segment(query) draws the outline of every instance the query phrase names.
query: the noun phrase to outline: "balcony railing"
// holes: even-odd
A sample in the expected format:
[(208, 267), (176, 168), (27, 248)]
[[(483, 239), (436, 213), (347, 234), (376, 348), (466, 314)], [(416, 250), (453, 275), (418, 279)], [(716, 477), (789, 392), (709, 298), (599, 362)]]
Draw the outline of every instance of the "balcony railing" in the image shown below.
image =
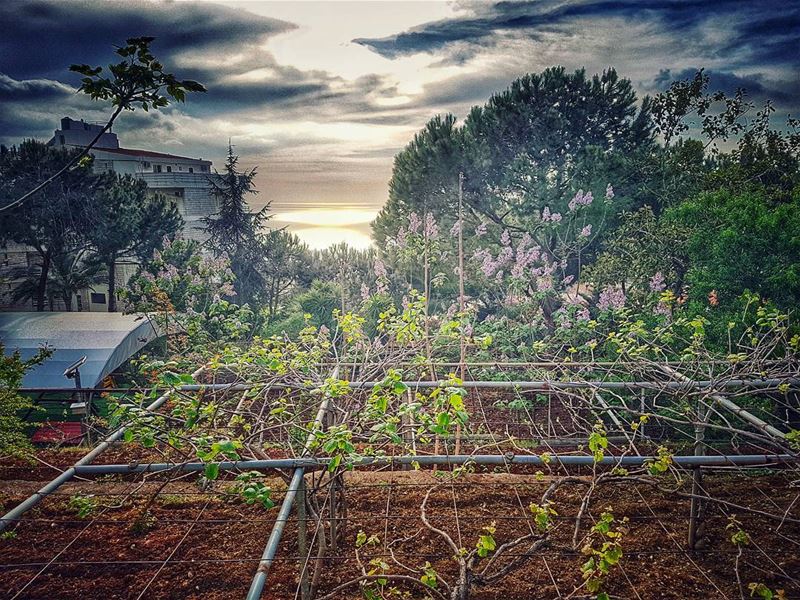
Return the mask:
[(206, 188), (210, 187), (209, 179), (219, 177), (218, 175), (207, 173), (191, 173), (179, 172), (165, 173), (141, 173), (136, 176), (147, 182), (148, 187), (155, 189), (162, 188)]

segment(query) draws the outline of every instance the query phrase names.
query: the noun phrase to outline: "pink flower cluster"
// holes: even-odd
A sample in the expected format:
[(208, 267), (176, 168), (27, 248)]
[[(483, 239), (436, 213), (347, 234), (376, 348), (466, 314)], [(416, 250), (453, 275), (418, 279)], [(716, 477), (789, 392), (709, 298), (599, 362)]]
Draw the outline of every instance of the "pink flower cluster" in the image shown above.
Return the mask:
[(377, 279), (376, 284), (376, 290), (379, 294), (388, 292), (388, 274), (385, 265), (381, 260), (376, 258), (373, 269)]
[(409, 220), (408, 227), (408, 232), (412, 234), (417, 233), (422, 223), (419, 217), (416, 212), (410, 212), (408, 219)]
[(398, 230), (395, 237), (394, 242), (396, 246), (400, 249), (405, 248), (407, 244), (407, 235), (405, 227), (401, 226)]
[(506, 230), (501, 237), (502, 246), (496, 257), (487, 248), (479, 249), (474, 252), (473, 259), (480, 264), (480, 269), (484, 276), (493, 277), (499, 284), (507, 271), (514, 279), (523, 279), (527, 275), (536, 282), (537, 288), (542, 291), (553, 289), (552, 274), (557, 270), (557, 263), (550, 262), (539, 246), (535, 245), (530, 235), (525, 233), (514, 249), (513, 240)]
[(623, 291), (617, 287), (607, 286), (600, 294), (597, 306), (601, 311), (612, 310), (618, 310), (624, 307), (626, 301), (626, 297)]
[(545, 207), (542, 212), (541, 217), (541, 221), (547, 223), (558, 223), (562, 221), (562, 217), (561, 213), (551, 213), (550, 207)]
[(570, 212), (574, 212), (581, 206), (588, 206), (592, 204), (593, 200), (593, 196), (591, 191), (589, 191), (584, 194), (583, 190), (579, 190), (575, 196), (570, 201), (568, 205)]
[(387, 278), (387, 271), (384, 263), (380, 259), (376, 259), (374, 263), (374, 268), (373, 268), (375, 276), (379, 278)]
[(436, 239), (439, 235), (439, 228), (434, 217), (433, 217), (432, 213), (427, 213), (426, 217), (425, 228), (425, 234), (428, 239)]
[(663, 292), (666, 288), (665, 279), (662, 273), (658, 270), (651, 278), (649, 283), (649, 287), (652, 292)]

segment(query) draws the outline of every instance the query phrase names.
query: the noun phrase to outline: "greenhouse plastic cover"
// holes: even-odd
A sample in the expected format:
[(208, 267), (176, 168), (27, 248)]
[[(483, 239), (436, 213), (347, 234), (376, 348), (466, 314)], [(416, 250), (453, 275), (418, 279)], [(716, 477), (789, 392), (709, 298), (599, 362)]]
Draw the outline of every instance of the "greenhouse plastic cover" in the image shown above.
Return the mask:
[(88, 359), (80, 368), (81, 386), (86, 387), (97, 387), (106, 375), (112, 372), (156, 337), (156, 333), (149, 319), (118, 313), (84, 312), (14, 312), (0, 314), (0, 340), (4, 344), (6, 355), (18, 350), (23, 360), (32, 357), (45, 345), (55, 352), (41, 364), (30, 369), (23, 380), (23, 387), (34, 388), (57, 388), (74, 387), (75, 381), (64, 377), (64, 370), (85, 355)]

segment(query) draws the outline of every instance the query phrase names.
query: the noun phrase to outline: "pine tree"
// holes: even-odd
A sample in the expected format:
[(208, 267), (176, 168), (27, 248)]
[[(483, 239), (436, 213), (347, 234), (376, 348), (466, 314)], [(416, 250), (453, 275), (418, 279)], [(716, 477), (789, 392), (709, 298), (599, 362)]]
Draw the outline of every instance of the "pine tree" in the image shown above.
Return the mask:
[(231, 269), (236, 277), (235, 286), (238, 304), (252, 303), (264, 287), (264, 282), (260, 267), (264, 259), (261, 230), (268, 218), (267, 211), (268, 205), (256, 212), (252, 212), (247, 202), (247, 195), (256, 194), (253, 181), (257, 172), (256, 168), (243, 171), (238, 168), (239, 157), (233, 153), (233, 147), (229, 144), (224, 172), (209, 178), (213, 193), (218, 203), (218, 211), (211, 216), (204, 219), (204, 230), (209, 236), (206, 246), (218, 257), (225, 256), (230, 260)]
[(128, 176), (113, 178), (112, 183), (99, 191), (85, 207), (86, 212), (85, 219), (88, 225), (85, 234), (99, 261), (106, 267), (108, 280), (108, 312), (116, 312), (116, 262), (125, 257), (132, 257), (142, 260), (149, 258), (155, 249), (160, 248), (164, 238), (173, 236), (183, 227), (183, 221), (176, 206), (168, 201), (164, 196), (149, 194), (145, 182)]
[[(45, 190), (32, 195), (28, 201), (13, 211), (0, 214), (0, 243), (11, 241), (31, 247), (39, 257), (34, 269), (25, 268), (12, 274), (14, 279), (24, 279), (12, 295), (18, 299), (32, 299), (37, 311), (43, 311), (49, 294), (53, 264), (64, 260), (65, 256), (80, 250), (85, 246), (81, 207), (106, 180), (108, 176), (92, 174), (87, 166), (79, 166), (61, 176)], [(19, 195), (21, 190), (30, 189), (36, 182), (53, 174), (79, 151), (53, 148), (34, 140), (26, 140), (17, 147), (5, 149), (0, 157), (0, 204)]]

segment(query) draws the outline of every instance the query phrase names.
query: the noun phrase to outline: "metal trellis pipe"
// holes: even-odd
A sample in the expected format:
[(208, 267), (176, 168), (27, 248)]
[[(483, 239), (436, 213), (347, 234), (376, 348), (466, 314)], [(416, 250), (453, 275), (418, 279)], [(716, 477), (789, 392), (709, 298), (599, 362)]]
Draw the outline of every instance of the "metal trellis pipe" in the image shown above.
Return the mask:
[[(775, 388), (784, 384), (800, 388), (800, 378), (793, 378), (741, 379), (670, 381), (663, 382), (651, 381), (571, 381), (549, 380), (525, 381), (463, 381), (456, 387), (480, 389), (518, 389), (543, 392), (557, 390), (580, 389), (610, 389), (615, 390), (642, 389), (663, 390), (724, 389), (747, 388), (754, 389)], [(239, 392), (261, 387), (268, 387), (278, 389), (303, 389), (309, 386), (305, 384), (291, 384), (272, 382), (268, 384), (192, 384), (177, 386), (174, 390), (183, 392), (212, 391), (220, 391)], [(435, 388), (453, 386), (446, 380), (431, 381), (427, 380), (410, 380), (401, 382), (412, 388)], [(371, 389), (382, 384), (382, 381), (350, 381), (345, 383), (352, 389)]]
[[(247, 600), (260, 600), (270, 568), (277, 552), (278, 547), (298, 491), (301, 481), (305, 475), (305, 469), (299, 462), (294, 468), (292, 478), (280, 508), (278, 516), (269, 537), (247, 595)], [(317, 429), (321, 427), (330, 407), (331, 397), (326, 394), (321, 403), (303, 449), (301, 457), (309, 454), (312, 443), (315, 439)], [(331, 377), (337, 379), (339, 371), (338, 366), (333, 369)], [(249, 464), (259, 461), (240, 461)], [(219, 466), (222, 471), (223, 462)]]
[[(714, 401), (727, 410), (733, 413), (743, 420), (749, 423), (761, 431), (774, 438), (785, 441), (786, 434), (755, 415), (744, 409), (729, 399), (717, 394), (708, 396)], [(666, 373), (688, 384), (693, 383), (693, 380), (673, 369), (667, 366), (661, 366), (661, 369)], [(790, 383), (793, 385), (796, 380), (788, 380), (783, 383)]]
[[(544, 466), (548, 465), (581, 466), (599, 465), (604, 466), (641, 466), (649, 461), (659, 460), (659, 456), (605, 456), (597, 462), (592, 455), (557, 454), (531, 455), (498, 454), (494, 455), (412, 455), (358, 458), (351, 463), (354, 468), (414, 464), (429, 466), (436, 464), (449, 465), (523, 465)], [(800, 456), (789, 454), (749, 454), (745, 455), (685, 455), (672, 457), (673, 464), (680, 467), (723, 467), (791, 464), (800, 463)], [(88, 465), (75, 467), (78, 475), (126, 474), (163, 471), (198, 472), (205, 470), (207, 462), (175, 463)], [(325, 458), (304, 457), (292, 459), (274, 459), (239, 461), (225, 461), (217, 463), (222, 471), (287, 469), (310, 470), (327, 468), (331, 459)], [(297, 486), (290, 485), (287, 495), (293, 501)]]
[(269, 537), (247, 595), (247, 600), (258, 600), (262, 594), (269, 570), (275, 557), (285, 526), (288, 521), (295, 498), (300, 487), (300, 483), (305, 474), (304, 468), (296, 468), (294, 472), (274, 525)]
[[(0, 533), (16, 522), (29, 510), (37, 505), (45, 498), (53, 493), (70, 480), (77, 474), (79, 469), (90, 464), (96, 458), (110, 447), (124, 435), (126, 427), (122, 426), (73, 465), (7, 513), (0, 520)], [(170, 396), (170, 391), (158, 398), (145, 408), (149, 411), (156, 410), (165, 403)], [(198, 377), (205, 368), (201, 367), (192, 374), (193, 378)], [(201, 390), (203, 386), (198, 386)]]

